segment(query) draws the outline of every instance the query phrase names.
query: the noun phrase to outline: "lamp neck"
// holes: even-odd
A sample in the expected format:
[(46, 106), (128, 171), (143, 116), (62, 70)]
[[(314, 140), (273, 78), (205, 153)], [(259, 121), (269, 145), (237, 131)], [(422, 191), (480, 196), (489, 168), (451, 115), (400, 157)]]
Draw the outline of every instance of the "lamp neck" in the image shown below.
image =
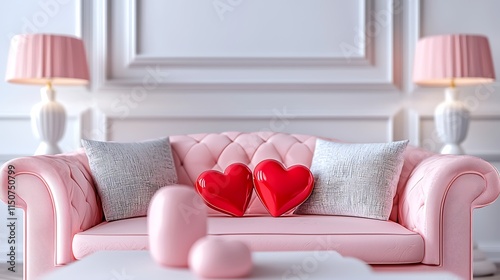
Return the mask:
[(456, 88), (448, 87), (450, 88), (446, 88), (445, 93), (445, 101), (447, 102), (451, 102), (458, 101), (458, 90)]
[(55, 91), (52, 87), (52, 83), (48, 82), (45, 87), (41, 88), (40, 92), (42, 101), (47, 102), (51, 101), (55, 101), (56, 96), (56, 92)]

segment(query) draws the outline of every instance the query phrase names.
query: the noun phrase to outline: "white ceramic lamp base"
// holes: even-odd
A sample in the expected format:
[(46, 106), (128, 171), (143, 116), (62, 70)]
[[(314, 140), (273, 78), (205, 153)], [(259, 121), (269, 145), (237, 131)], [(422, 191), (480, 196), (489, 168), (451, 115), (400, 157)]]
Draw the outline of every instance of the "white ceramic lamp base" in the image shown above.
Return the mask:
[(440, 152), (442, 154), (453, 154), (457, 155), (464, 154), (465, 152), (463, 148), (460, 145), (456, 144), (445, 144), (442, 148)]
[(65, 129), (66, 115), (64, 107), (55, 100), (55, 91), (49, 86), (48, 86), (41, 89), (41, 93), (42, 101), (34, 106), (31, 112), (31, 119), (32, 129), (35, 137), (41, 141), (34, 155), (57, 154), (62, 152), (58, 145), (58, 144), (64, 133)]
[(470, 115), (469, 111), (463, 102), (458, 99), (458, 91), (454, 88), (447, 88), (445, 92), (445, 101), (438, 105), (435, 111), (435, 122), (438, 135), (442, 142), (445, 144), (440, 152), (443, 154), (464, 154), (464, 150), (460, 145), (465, 139), (468, 131)]

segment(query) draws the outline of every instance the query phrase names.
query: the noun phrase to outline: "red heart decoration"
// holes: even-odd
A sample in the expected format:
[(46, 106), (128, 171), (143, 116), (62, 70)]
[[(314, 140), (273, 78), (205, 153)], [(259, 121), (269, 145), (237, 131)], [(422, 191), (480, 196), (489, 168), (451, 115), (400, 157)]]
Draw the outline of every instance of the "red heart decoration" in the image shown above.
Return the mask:
[(250, 170), (246, 165), (239, 163), (229, 165), (226, 169), (224, 173), (214, 170), (209, 170), (205, 171), (198, 176), (196, 183), (196, 190), (202, 197), (208, 206), (218, 211), (234, 216), (243, 216), (250, 202), (253, 187), (252, 174)]
[(254, 168), (254, 183), (256, 192), (262, 202), (272, 216), (278, 217), (303, 203), (311, 195), (314, 185), (314, 177), (307, 167), (300, 165), (294, 165), (287, 169), (279, 161), (269, 159), (261, 162)]

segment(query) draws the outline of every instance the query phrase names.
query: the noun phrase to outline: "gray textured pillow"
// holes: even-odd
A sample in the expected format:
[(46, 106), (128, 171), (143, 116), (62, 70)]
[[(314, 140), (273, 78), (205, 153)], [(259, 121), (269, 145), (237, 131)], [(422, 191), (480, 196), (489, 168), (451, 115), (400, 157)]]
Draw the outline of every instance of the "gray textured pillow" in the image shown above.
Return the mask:
[(105, 219), (109, 221), (146, 215), (149, 203), (154, 193), (160, 188), (164, 186), (177, 183), (177, 176), (171, 150), (169, 138), (130, 143), (106, 142), (87, 140), (81, 140), (88, 157), (91, 171), (102, 203)]
[(408, 140), (398, 142), (365, 144), (339, 143), (317, 139), (311, 167), (315, 182), (315, 186), (311, 195), (294, 213), (299, 214), (314, 214), (354, 216), (384, 220), (388, 219), (392, 209), (393, 200), (404, 161), (403, 153), (408, 143)]

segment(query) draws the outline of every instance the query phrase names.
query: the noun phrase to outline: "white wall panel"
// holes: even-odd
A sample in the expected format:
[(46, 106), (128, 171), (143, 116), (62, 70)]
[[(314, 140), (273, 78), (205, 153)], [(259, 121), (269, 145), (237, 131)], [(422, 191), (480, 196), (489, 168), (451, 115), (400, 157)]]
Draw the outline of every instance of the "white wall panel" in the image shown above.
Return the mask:
[(0, 126), (2, 129), (2, 145), (0, 145), (0, 153), (6, 155), (25, 155), (27, 151), (32, 150), (33, 154), (37, 147), (37, 143), (32, 132), (30, 118), (26, 116), (27, 117), (6, 117), (0, 118)]
[(360, 44), (359, 48), (348, 48), (346, 44), (357, 37), (362, 37), (366, 27), (365, 1), (323, 0), (291, 0), (215, 1), (177, 0), (166, 1), (156, 0), (132, 1), (133, 4), (129, 20), (135, 20), (136, 50), (133, 56), (166, 58), (185, 57), (247, 57), (292, 58), (296, 57), (343, 58), (348, 52), (353, 57), (362, 58), (366, 51)]
[(347, 117), (331, 118), (325, 117), (321, 118), (296, 116), (292, 118), (283, 118), (276, 116), (268, 118), (262, 117), (228, 118), (207, 117), (203, 118), (128, 118), (120, 120), (109, 120), (109, 140), (122, 141), (134, 141), (171, 135), (233, 131), (242, 131), (246, 132), (263, 131), (284, 132), (302, 134), (316, 135), (356, 142), (360, 140), (359, 134), (364, 134), (363, 142), (383, 142), (392, 141), (392, 123), (390, 119), (377, 117), (371, 118), (351, 118)]
[(500, 143), (500, 116), (487, 116), (475, 115), (473, 118), (469, 128), (469, 132), (467, 138), (464, 143), (464, 149), (466, 149), (467, 153), (477, 155), (491, 161), (500, 162), (500, 149), (499, 151)]
[(142, 85), (145, 78), (139, 67), (168, 68), (169, 77), (160, 82), (162, 88), (231, 88), (248, 89), (254, 87), (297, 88), (306, 89), (317, 86), (334, 90), (349, 90), (369, 87), (373, 90), (383, 90), (394, 94), (401, 79), (402, 45), (396, 42), (403, 40), (402, 26), (403, 8), (399, 1), (328, 1), (324, 0), (304, 1), (249, 1), (232, 8), (241, 10), (240, 17), (221, 21), (210, 2), (202, 3), (195, 1), (151, 1), (145, 2), (130, 0), (108, 2), (90, 1), (85, 5), (93, 11), (85, 26), (91, 30), (83, 33), (88, 35), (91, 45), (95, 70), (93, 74), (94, 88), (101, 89)]

